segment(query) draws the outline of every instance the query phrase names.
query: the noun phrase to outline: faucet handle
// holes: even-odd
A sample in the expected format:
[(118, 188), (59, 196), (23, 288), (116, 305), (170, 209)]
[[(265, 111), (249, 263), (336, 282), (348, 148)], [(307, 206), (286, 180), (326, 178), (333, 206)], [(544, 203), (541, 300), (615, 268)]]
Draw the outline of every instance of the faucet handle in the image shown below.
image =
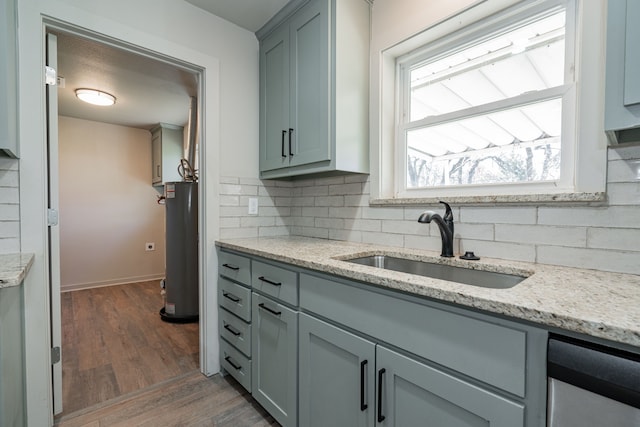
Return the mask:
[(445, 210), (446, 208), (445, 214), (442, 218), (446, 221), (453, 221), (453, 216), (451, 208), (449, 204), (443, 201), (440, 201), (438, 202), (444, 205), (445, 205)]

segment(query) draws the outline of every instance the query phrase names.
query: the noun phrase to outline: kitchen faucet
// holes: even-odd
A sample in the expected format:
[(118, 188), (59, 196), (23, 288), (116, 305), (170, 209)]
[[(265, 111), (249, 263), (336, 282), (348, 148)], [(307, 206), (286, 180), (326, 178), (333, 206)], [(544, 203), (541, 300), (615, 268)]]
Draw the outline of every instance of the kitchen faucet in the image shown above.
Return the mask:
[(429, 223), (433, 220), (438, 226), (440, 231), (442, 242), (442, 246), (441, 257), (453, 257), (453, 242), (454, 228), (453, 215), (450, 207), (448, 203), (441, 201), (439, 203), (445, 204), (446, 210), (444, 218), (432, 211), (426, 211), (421, 214), (418, 220), (421, 223)]

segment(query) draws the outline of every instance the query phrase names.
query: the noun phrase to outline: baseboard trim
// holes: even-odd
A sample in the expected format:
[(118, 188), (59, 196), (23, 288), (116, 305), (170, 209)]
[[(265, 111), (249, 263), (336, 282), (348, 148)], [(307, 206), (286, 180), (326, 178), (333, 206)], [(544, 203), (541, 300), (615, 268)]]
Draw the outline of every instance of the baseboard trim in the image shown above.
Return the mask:
[(67, 292), (81, 290), (97, 288), (110, 286), (123, 285), (134, 283), (158, 280), (158, 281), (164, 278), (164, 275), (154, 274), (156, 275), (139, 276), (135, 277), (115, 279), (106, 281), (93, 282), (76, 284), (66, 285), (61, 285), (60, 289), (62, 293)]

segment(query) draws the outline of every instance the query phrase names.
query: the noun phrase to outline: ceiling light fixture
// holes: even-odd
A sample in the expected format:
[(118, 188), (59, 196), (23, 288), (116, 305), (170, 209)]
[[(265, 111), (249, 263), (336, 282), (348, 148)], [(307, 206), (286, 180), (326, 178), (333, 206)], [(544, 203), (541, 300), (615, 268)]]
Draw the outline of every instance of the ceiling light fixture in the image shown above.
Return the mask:
[(108, 93), (92, 89), (76, 89), (75, 93), (78, 98), (83, 101), (94, 105), (103, 106), (109, 106), (114, 104), (116, 100), (114, 96)]

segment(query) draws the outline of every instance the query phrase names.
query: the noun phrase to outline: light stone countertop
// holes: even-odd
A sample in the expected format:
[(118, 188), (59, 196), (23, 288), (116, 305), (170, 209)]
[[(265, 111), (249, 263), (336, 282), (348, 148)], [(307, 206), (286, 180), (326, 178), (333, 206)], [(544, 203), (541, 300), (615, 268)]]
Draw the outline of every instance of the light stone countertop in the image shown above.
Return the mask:
[(0, 289), (20, 285), (23, 281), (27, 273), (33, 262), (34, 255), (30, 253), (12, 253), (10, 254), (0, 254)]
[[(634, 275), (486, 258), (476, 261), (465, 261), (458, 258), (443, 258), (436, 252), (367, 244), (300, 237), (268, 237), (264, 238), (226, 239), (215, 242), (217, 246), (282, 262), (305, 268), (374, 284), (380, 286), (465, 306), (625, 344), (640, 348), (640, 276)], [(513, 288), (505, 289), (490, 289), (355, 264), (339, 260), (374, 254), (383, 254), (458, 266), (528, 276)]]

